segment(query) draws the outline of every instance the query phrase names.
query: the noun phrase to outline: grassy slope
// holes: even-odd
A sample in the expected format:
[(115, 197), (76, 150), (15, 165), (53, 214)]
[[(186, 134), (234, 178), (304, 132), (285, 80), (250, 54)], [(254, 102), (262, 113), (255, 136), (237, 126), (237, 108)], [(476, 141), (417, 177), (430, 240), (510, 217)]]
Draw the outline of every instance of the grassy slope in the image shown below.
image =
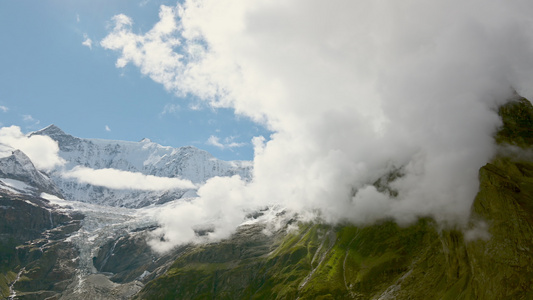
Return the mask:
[[(472, 207), (471, 232), (490, 233), (490, 239), (466, 239), (462, 231), (451, 229), (439, 230), (431, 219), (420, 219), (416, 224), (403, 228), (390, 221), (366, 227), (343, 226), (333, 227), (317, 224), (301, 224), (297, 233), (245, 243), (246, 237), (238, 236), (224, 242), (196, 248), (179, 258), (165, 275), (148, 283), (138, 297), (144, 299), (384, 299), (533, 299), (533, 164), (531, 158), (500, 155), (480, 170), (480, 190)], [(526, 147), (531, 144), (533, 109), (530, 103), (523, 99), (499, 109), (505, 126), (496, 136), (497, 143)], [(246, 257), (241, 254), (246, 251), (255, 251), (255, 255)]]

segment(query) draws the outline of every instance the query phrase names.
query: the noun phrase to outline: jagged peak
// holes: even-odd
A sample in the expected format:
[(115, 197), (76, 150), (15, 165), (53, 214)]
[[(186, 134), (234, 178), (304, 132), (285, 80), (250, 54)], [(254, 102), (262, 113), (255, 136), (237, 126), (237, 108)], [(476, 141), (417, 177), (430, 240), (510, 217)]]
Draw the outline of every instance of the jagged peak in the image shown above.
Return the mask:
[(183, 150), (196, 151), (200, 151), (207, 152), (207, 151), (200, 149), (194, 146), (188, 145), (186, 146), (182, 146), (177, 149), (179, 149)]
[[(8, 174), (11, 173), (30, 172), (34, 172), (32, 171), (38, 172), (30, 158), (22, 151), (18, 149), (14, 149), (16, 150), (12, 150), (11, 155), (6, 157), (0, 158), (0, 173)], [(5, 169), (6, 166), (9, 169)]]
[(145, 143), (151, 143), (152, 141), (148, 138), (144, 138), (142, 139), (138, 142)]
[(12, 155), (18, 159), (26, 160), (30, 160), (28, 156), (22, 151), (18, 149), (12, 151)]
[(178, 151), (188, 153), (201, 153), (205, 154), (209, 157), (213, 157), (212, 154), (205, 150), (197, 148), (198, 147), (187, 145), (189, 146), (183, 146), (175, 149)]
[(33, 163), (29, 157), (22, 151), (18, 149), (12, 151), (12, 155), (9, 157), (6, 158), (9, 160), (13, 160), (19, 164), (23, 166), (29, 166), (31, 170), (32, 169), (35, 169), (35, 167)]
[(54, 136), (67, 135), (64, 131), (54, 124), (52, 124), (42, 129), (32, 133), (31, 135), (41, 135)]

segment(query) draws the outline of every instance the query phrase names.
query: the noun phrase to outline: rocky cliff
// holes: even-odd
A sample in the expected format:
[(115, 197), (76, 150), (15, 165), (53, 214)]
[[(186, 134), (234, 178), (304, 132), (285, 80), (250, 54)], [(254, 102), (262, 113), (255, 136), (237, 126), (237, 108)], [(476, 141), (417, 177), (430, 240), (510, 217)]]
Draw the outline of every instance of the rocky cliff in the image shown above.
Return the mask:
[(70, 234), (78, 230), (83, 216), (78, 214), (67, 215), (56, 210), (44, 199), (25, 194), (17, 194), (6, 191), (0, 190), (0, 298), (5, 299), (11, 297), (15, 299), (42, 299), (59, 294), (72, 282), (76, 274), (78, 251), (67, 239)]

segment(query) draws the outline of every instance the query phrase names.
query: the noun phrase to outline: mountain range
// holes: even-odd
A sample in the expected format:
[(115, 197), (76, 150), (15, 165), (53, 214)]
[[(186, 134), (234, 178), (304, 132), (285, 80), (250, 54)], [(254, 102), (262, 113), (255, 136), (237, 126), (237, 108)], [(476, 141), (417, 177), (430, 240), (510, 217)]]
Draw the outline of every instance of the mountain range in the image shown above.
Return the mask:
[[(48, 172), (48, 176), (60, 192), (49, 190), (53, 194), (60, 195), (65, 198), (89, 203), (136, 208), (154, 204), (160, 204), (170, 200), (178, 199), (186, 195), (195, 195), (194, 189), (148, 190), (149, 191), (132, 188), (124, 189), (115, 189), (81, 182), (75, 178), (64, 176), (65, 171), (81, 166), (92, 169), (109, 169), (140, 173), (146, 175), (169, 178), (183, 178), (198, 184), (216, 176), (229, 176), (238, 175), (246, 179), (251, 178), (251, 162), (245, 161), (223, 161), (215, 158), (207, 152), (191, 146), (176, 148), (162, 146), (145, 139), (139, 142), (134, 142), (92, 139), (81, 139), (65, 133), (58, 127), (53, 124), (43, 129), (29, 135), (37, 135), (47, 136), (56, 141), (60, 149), (59, 156), (67, 162), (63, 165), (57, 166)], [(27, 178), (35, 178), (29, 174)]]
[(388, 218), (363, 227), (350, 224), (331, 225), (318, 222), (302, 222), (280, 207), (268, 207), (251, 214), (230, 238), (214, 243), (183, 245), (163, 254), (154, 251), (146, 241), (159, 224), (151, 217), (153, 211), (195, 195), (195, 188), (158, 191), (113, 188), (91, 184), (64, 175), (79, 166), (93, 170), (111, 169), (160, 177), (177, 178), (199, 184), (216, 176), (239, 176), (251, 181), (253, 170), (250, 162), (218, 160), (205, 151), (192, 147), (171, 148), (162, 146), (145, 139), (139, 142), (112, 141), (72, 137), (53, 125), (30, 134), (48, 136), (57, 142), (64, 164), (47, 171), (38, 170), (27, 155), (16, 148), (0, 160), (0, 297), (6, 299), (185, 299), (533, 299), (533, 107), (527, 99), (516, 97), (498, 109), (503, 125), (494, 136), (499, 148), (497, 155), (479, 170), (479, 191), (473, 203), (468, 228), (445, 226), (427, 217), (421, 217), (413, 225), (400, 226)]

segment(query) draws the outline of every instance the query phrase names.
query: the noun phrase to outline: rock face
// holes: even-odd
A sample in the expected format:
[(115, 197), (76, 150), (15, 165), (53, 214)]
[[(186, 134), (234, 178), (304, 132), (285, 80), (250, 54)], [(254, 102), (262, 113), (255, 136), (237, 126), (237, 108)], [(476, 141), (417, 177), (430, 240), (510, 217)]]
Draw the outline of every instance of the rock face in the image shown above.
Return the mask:
[(147, 243), (148, 235), (153, 228), (149, 228), (140, 230), (110, 241), (101, 247), (93, 260), (94, 265), (98, 271), (108, 275), (109, 279), (115, 283), (126, 284), (130, 282), (137, 281), (145, 283), (163, 274), (173, 262), (192, 246), (186, 245), (172, 251), (163, 255), (154, 252)]
[(67, 134), (53, 124), (32, 134), (37, 135), (43, 135), (48, 136), (57, 141), (60, 149), (59, 155), (67, 161), (66, 165), (58, 168), (51, 172), (51, 177), (67, 199), (112, 206), (121, 206), (134, 208), (146, 206), (152, 204), (159, 204), (172, 200), (181, 198), (187, 191), (183, 190), (159, 191), (119, 190), (85, 184), (62, 176), (62, 171), (71, 169), (76, 166), (81, 166), (96, 169), (110, 168), (124, 171), (137, 172), (147, 175), (164, 177), (188, 179), (194, 183), (201, 183), (215, 176), (230, 176), (237, 175), (249, 180), (251, 176), (251, 163), (246, 161), (223, 161), (215, 158), (207, 152), (191, 146), (176, 148), (162, 146), (144, 138), (141, 142), (133, 142), (91, 139), (81, 139)]
[(496, 140), (501, 146), (501, 152), (479, 171), (480, 190), (473, 204), (468, 228), (441, 228), (433, 220), (421, 218), (416, 224), (403, 228), (390, 221), (384, 220), (379, 224), (365, 227), (343, 226), (334, 227), (317, 224), (300, 224), (297, 231), (287, 235), (280, 232), (270, 236), (261, 235), (259, 226), (243, 228), (231, 238), (220, 243), (195, 247), (184, 252), (172, 265), (165, 274), (147, 283), (135, 299), (198, 299), (202, 298), (231, 299), (495, 299), (533, 299), (533, 159), (532, 150), (533, 108), (527, 100), (518, 97), (499, 110), (505, 125), (496, 135)]
[(0, 297), (5, 298), (16, 295), (16, 299), (43, 299), (50, 296), (57, 295), (73, 280), (76, 272), (78, 252), (76, 248), (65, 239), (80, 228), (81, 215), (67, 215), (53, 209), (46, 200), (26, 194), (15, 194), (0, 190)]
[(525, 148), (531, 147), (533, 144), (533, 105), (526, 99), (515, 94), (515, 97), (511, 99), (509, 103), (500, 107), (499, 110), (499, 114), (503, 121), (503, 125), (496, 135), (495, 138), (498, 143), (502, 143), (514, 145)]

